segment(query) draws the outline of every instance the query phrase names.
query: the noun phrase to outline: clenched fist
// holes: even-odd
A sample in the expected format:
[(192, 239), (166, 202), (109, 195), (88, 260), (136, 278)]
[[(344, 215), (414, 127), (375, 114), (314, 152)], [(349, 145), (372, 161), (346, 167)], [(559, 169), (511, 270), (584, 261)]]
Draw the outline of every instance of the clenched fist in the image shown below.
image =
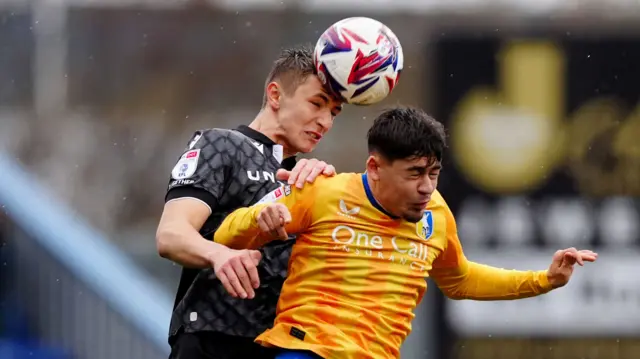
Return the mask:
[(285, 226), (291, 222), (291, 215), (288, 209), (285, 205), (278, 203), (274, 203), (266, 206), (257, 214), (257, 222), (261, 231), (270, 234), (275, 238), (286, 240), (288, 237)]

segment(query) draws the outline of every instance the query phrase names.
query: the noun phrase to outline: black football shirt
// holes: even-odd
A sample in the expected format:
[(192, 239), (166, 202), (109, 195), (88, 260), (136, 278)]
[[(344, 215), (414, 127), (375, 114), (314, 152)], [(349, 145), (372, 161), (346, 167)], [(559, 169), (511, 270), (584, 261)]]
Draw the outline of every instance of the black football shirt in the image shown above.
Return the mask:
[[(295, 157), (283, 159), (283, 148), (264, 135), (246, 126), (241, 126), (235, 130), (213, 129), (196, 132), (173, 169), (166, 197), (166, 202), (182, 198), (191, 198), (202, 201), (211, 209), (211, 214), (199, 232), (204, 238), (212, 240), (213, 234), (225, 217), (235, 209), (252, 205), (281, 184), (274, 177), (279, 168), (292, 169), (295, 164)], [(260, 250), (263, 256), (258, 268), (261, 282), (254, 298), (250, 300), (231, 297), (216, 277), (213, 268), (201, 269), (183, 268), (174, 306), (170, 327), (170, 342), (179, 331), (192, 332), (211, 331), (236, 336), (253, 338), (273, 325), (279, 294), (285, 279), (293, 240), (272, 242)]]

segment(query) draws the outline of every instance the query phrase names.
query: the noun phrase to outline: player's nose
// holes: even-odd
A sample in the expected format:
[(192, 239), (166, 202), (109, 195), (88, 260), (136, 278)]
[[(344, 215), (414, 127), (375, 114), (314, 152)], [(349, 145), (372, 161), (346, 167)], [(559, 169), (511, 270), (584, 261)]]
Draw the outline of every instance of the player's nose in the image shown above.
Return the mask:
[(321, 128), (323, 134), (330, 130), (332, 126), (333, 122), (333, 116), (330, 111), (326, 111), (328, 112), (323, 112), (323, 114), (318, 118), (317, 122), (318, 124)]
[(418, 191), (420, 195), (429, 196), (435, 191), (435, 183), (432, 181), (430, 179), (427, 175), (426, 178), (419, 183), (418, 187)]

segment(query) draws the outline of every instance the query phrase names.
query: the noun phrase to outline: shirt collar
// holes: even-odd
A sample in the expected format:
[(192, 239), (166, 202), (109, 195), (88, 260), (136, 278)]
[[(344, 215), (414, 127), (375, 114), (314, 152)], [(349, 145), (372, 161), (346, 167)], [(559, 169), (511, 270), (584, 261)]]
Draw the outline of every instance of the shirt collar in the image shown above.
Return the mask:
[(366, 172), (361, 175), (361, 176), (364, 189), (367, 197), (371, 205), (375, 207), (376, 209), (394, 220), (400, 218), (398, 217), (393, 215), (384, 209), (375, 198), (369, 184), (368, 180), (368, 176)]
[(264, 144), (272, 146), (276, 144), (275, 142), (262, 133), (245, 125), (241, 125), (236, 128), (237, 131), (254, 140)]
[[(268, 146), (272, 146), (277, 145), (275, 142), (262, 133), (245, 125), (240, 125), (235, 130), (254, 140), (264, 144)], [(292, 156), (282, 160), (281, 163), (282, 168), (289, 170), (293, 169), (297, 161), (296, 156)]]

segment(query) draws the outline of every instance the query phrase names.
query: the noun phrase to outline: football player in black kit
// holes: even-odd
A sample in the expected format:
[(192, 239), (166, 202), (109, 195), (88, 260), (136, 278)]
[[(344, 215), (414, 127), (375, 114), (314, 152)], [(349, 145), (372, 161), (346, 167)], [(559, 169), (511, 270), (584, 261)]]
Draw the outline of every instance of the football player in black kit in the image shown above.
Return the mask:
[[(196, 132), (172, 171), (164, 209), (157, 231), (156, 239), (159, 255), (183, 266), (170, 326), (169, 341), (172, 348), (170, 358), (260, 359), (274, 357), (273, 351), (253, 343), (254, 338), (273, 324), (279, 294), (286, 275), (292, 240), (273, 243), (261, 249), (261, 258), (252, 257), (249, 250), (218, 268), (213, 268), (211, 245), (213, 234), (227, 214), (240, 207), (249, 206), (279, 186), (278, 179), (300, 186), (312, 181), (319, 175), (334, 175), (334, 167), (318, 160), (301, 160), (296, 164), (295, 154), (311, 152), (324, 135), (331, 129), (334, 118), (339, 114), (342, 104), (325, 90), (315, 72), (312, 49), (301, 47), (282, 51), (267, 78), (262, 109), (249, 125), (230, 130), (217, 128)], [(258, 262), (259, 286), (253, 285), (254, 291), (246, 293), (239, 283), (250, 280), (243, 263)], [(233, 297), (226, 292), (235, 292), (251, 300)]]

